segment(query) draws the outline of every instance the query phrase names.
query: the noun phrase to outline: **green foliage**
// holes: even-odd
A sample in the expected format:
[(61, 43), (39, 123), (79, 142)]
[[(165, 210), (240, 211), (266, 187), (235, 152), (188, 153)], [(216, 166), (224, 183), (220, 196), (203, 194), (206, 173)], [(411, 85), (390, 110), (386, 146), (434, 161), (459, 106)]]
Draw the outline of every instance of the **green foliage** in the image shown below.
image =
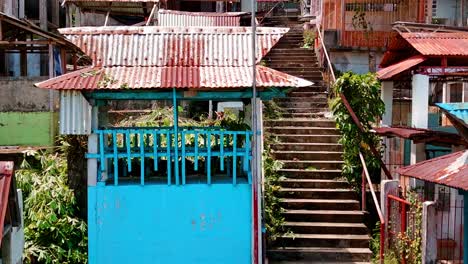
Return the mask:
[[(372, 251), (373, 255), (372, 259), (372, 263), (380, 263), (380, 222), (377, 222), (375, 227), (372, 231), (372, 238), (370, 242), (370, 248)], [(384, 256), (384, 263), (387, 264), (400, 264), (396, 255), (392, 250), (388, 249), (386, 249)]]
[[(383, 102), (380, 98), (380, 84), (375, 75), (370, 73), (362, 75), (346, 72), (338, 79), (333, 88), (335, 94), (333, 99), (330, 100), (330, 106), (336, 121), (337, 127), (341, 133), (341, 137), (339, 141), (343, 146), (343, 157), (344, 161), (343, 170), (343, 175), (353, 186), (357, 187), (360, 182), (362, 167), (359, 157), (360, 150), (366, 159), (366, 163), (370, 172), (379, 170), (380, 166), (378, 159), (370, 152), (369, 145), (372, 144), (380, 151), (380, 142), (379, 137), (369, 131), (385, 111), (385, 106)], [(344, 94), (354, 112), (360, 121), (365, 131), (362, 133), (351, 117), (351, 116), (340, 98), (339, 94)]]
[(263, 109), (263, 113), (266, 119), (278, 119), (282, 117), (282, 111), (280, 107), (272, 100), (270, 101), (264, 101), (263, 103), (264, 107)]
[(21, 169), (16, 172), (18, 187), (24, 191), (24, 208), (25, 216), (24, 223), (25, 241), (24, 263), (36, 263), (57, 264), (67, 263), (71, 264), (78, 263), (87, 263), (87, 227), (85, 222), (77, 217), (78, 208), (73, 191), (67, 185), (67, 163), (63, 154), (39, 153), (30, 153), (33, 158), (30, 165), (26, 158), (21, 165)]
[(407, 263), (418, 264), (422, 264), (422, 216), (423, 206), (421, 202), (417, 193), (413, 191), (409, 191), (407, 195), (407, 199), (410, 203), (410, 208), (408, 216), (409, 216), (408, 222), (413, 224), (407, 228), (406, 232), (398, 234), (398, 240), (397, 249), (400, 256), (405, 257)]
[(280, 202), (279, 193), (280, 188), (279, 183), (282, 176), (277, 172), (282, 168), (283, 164), (279, 161), (275, 160), (272, 156), (267, 144), (266, 143), (266, 148), (263, 154), (263, 166), (265, 178), (264, 186), (265, 212), (265, 222), (267, 233), (267, 238), (270, 243), (275, 241), (279, 237), (286, 233), (283, 227), (285, 220), (282, 214), (284, 210), (281, 206)]
[(304, 30), (303, 35), (303, 48), (313, 48), (315, 43), (316, 35), (315, 31), (311, 30)]

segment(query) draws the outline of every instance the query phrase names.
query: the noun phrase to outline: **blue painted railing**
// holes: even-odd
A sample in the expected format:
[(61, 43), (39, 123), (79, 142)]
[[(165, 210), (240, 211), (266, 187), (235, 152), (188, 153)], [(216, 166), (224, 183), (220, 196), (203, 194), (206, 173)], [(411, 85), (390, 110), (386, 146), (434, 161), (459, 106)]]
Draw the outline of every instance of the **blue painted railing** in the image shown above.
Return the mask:
[[(198, 172), (200, 160), (205, 160), (206, 183), (210, 185), (213, 181), (212, 168), (212, 159), (218, 157), (221, 171), (225, 171), (226, 164), (229, 168), (226, 173), (232, 177), (232, 184), (238, 184), (238, 166), (241, 165), (241, 169), (247, 177), (248, 182), (251, 183), (251, 170), (250, 166), (251, 154), (251, 131), (230, 131), (216, 127), (177, 127), (163, 127), (151, 128), (122, 128), (102, 129), (93, 131), (98, 135), (98, 153), (88, 153), (87, 158), (99, 159), (99, 175), (107, 174), (109, 178), (113, 178), (114, 185), (119, 185), (119, 165), (124, 166), (122, 174), (132, 171), (132, 160), (138, 159), (140, 166), (140, 184), (144, 185), (148, 167), (146, 162), (151, 162), (153, 172), (160, 172), (160, 161), (165, 161), (167, 182), (168, 186), (174, 183), (178, 185), (187, 183), (187, 160), (193, 160), (194, 170)], [(108, 180), (98, 176), (99, 183)]]

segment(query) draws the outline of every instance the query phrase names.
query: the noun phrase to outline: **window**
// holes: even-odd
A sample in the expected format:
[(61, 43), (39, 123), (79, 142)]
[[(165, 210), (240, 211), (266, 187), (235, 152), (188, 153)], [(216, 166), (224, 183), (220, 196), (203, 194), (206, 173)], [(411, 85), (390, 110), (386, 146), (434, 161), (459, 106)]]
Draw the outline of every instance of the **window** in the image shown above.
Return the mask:
[(397, 11), (397, 4), (391, 3), (346, 3), (346, 11), (354, 11), (373, 12), (377, 11), (392, 12)]

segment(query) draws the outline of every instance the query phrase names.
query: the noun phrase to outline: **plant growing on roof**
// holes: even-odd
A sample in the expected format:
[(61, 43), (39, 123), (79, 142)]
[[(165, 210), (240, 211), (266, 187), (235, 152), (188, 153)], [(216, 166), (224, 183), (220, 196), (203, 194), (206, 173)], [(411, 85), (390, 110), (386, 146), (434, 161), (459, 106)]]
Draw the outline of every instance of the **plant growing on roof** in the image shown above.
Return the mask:
[[(342, 170), (342, 174), (353, 186), (357, 187), (361, 177), (362, 167), (359, 156), (360, 150), (363, 154), (370, 172), (379, 170), (380, 166), (379, 160), (372, 155), (369, 148), (371, 144), (375, 146), (380, 150), (380, 138), (371, 132), (372, 127), (381, 117), (385, 111), (385, 106), (380, 97), (380, 84), (375, 75), (371, 73), (360, 75), (347, 72), (338, 79), (333, 87), (334, 97), (329, 103), (335, 119), (337, 126), (341, 133), (341, 137), (339, 141), (343, 146), (343, 154), (344, 164)], [(359, 128), (354, 122), (346, 107), (339, 96), (340, 94), (344, 95), (360, 121), (364, 129), (364, 133), (361, 132)]]

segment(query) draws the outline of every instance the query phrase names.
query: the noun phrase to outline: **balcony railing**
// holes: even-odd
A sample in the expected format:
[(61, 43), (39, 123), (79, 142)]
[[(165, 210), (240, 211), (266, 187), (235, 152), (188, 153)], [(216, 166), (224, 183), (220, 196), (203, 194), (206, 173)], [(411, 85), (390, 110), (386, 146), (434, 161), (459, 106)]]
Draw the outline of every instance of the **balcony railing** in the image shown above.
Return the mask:
[[(228, 179), (233, 185), (243, 182), (251, 183), (251, 170), (250, 161), (252, 157), (251, 148), (252, 131), (231, 131), (214, 127), (179, 127), (176, 131), (171, 127), (157, 127), (153, 128), (124, 128), (102, 129), (94, 131), (98, 136), (98, 153), (88, 153), (87, 158), (99, 160), (99, 172), (97, 178), (98, 182), (119, 185), (119, 181), (125, 181), (139, 179), (139, 184), (144, 185), (149, 182), (156, 183), (183, 185), (190, 182), (189, 172), (193, 174), (199, 174), (200, 163), (203, 163), (205, 171), (198, 175), (197, 182), (209, 184)], [(213, 172), (218, 168), (216, 161), (219, 165), (218, 175)], [(140, 175), (134, 173), (135, 166)]]

